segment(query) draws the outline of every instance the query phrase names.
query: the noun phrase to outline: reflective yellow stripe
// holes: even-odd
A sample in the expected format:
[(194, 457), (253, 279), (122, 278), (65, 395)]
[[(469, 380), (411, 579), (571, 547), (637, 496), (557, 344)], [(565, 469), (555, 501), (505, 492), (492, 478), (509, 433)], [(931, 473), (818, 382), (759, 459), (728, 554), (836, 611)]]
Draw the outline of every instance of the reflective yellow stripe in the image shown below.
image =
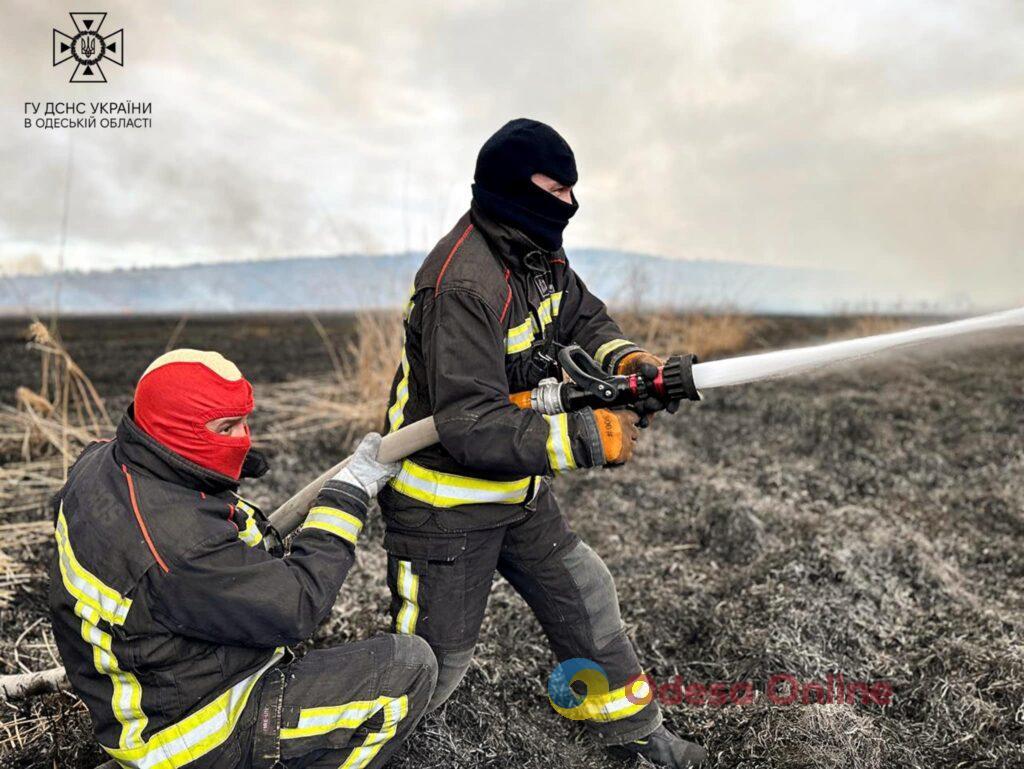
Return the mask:
[[(548, 297), (541, 302), (536, 311), (536, 319), (532, 316), (522, 323), (509, 329), (506, 336), (506, 354), (515, 354), (529, 349), (537, 335), (543, 335), (545, 328), (558, 316), (563, 295), (563, 292), (558, 292)], [(537, 318), (541, 322), (538, 327)]]
[(355, 545), (363, 524), (358, 518), (348, 513), (336, 508), (325, 506), (318, 506), (311, 509), (305, 521), (304, 528), (324, 530)]
[(236, 495), (236, 509), (241, 511), (245, 516), (245, 526), (239, 526), (239, 538), (252, 548), (261, 543), (263, 538), (258, 528), (256, 521), (256, 511), (247, 501)]
[(411, 561), (399, 561), (396, 580), (398, 592), (402, 599), (402, 604), (396, 618), (396, 632), (409, 635), (415, 634), (419, 610), (417, 601), (418, 597), (419, 577), (413, 573)]
[(414, 309), (415, 283), (410, 290), (410, 297), (403, 313), (403, 334), (401, 360), (400, 364), (402, 375), (395, 392), (395, 399), (388, 410), (388, 433), (395, 431), (401, 427), (405, 420), (404, 410), (409, 398), (409, 377), (410, 367), (407, 350), (407, 338), (405, 332), (405, 327)]
[(558, 292), (542, 301), (537, 310), (537, 315), (540, 319), (542, 328), (538, 331), (543, 333), (543, 329), (552, 322), (554, 318), (558, 316), (561, 302), (563, 296), (563, 292)]
[(354, 748), (346, 760), (339, 769), (363, 769), (377, 754), (381, 749), (395, 734), (397, 730), (397, 724), (408, 714), (408, 700), (406, 694), (398, 698), (392, 699), (384, 705), (384, 719), (380, 731), (369, 733), (361, 746)]
[(285, 727), (280, 730), (280, 739), (295, 739), (322, 735), (338, 729), (355, 729), (395, 699), (383, 695), (375, 700), (349, 702), (341, 705), (300, 709), (297, 725), (293, 727)]
[(202, 757), (222, 744), (230, 735), (236, 726), (254, 686), (262, 674), (282, 658), (285, 651), (279, 647), (259, 670), (230, 688), (206, 705), (180, 721), (157, 732), (143, 745), (127, 749), (117, 749), (104, 746), (104, 750), (121, 764), (132, 769), (178, 769)]
[(645, 676), (640, 676), (622, 687), (596, 696), (587, 695), (582, 706), (585, 711), (585, 719), (601, 722), (610, 722), (627, 718), (639, 712), (650, 703), (653, 695), (649, 684)]
[(532, 318), (523, 323), (510, 329), (507, 334), (506, 339), (506, 353), (511, 355), (529, 349), (534, 339), (533, 324)]
[(406, 321), (410, 318), (415, 306), (414, 298), (416, 290), (415, 282), (410, 286), (409, 293), (409, 299), (403, 311), (403, 321)]
[(550, 468), (556, 472), (561, 472), (577, 468), (572, 450), (568, 427), (568, 414), (562, 414), (543, 417), (549, 422), (549, 435), (547, 441), (547, 451)]
[(81, 618), (81, 637), (92, 647), (94, 668), (100, 673), (109, 677), (112, 684), (111, 708), (116, 719), (122, 726), (118, 744), (122, 748), (131, 748), (142, 744), (142, 734), (148, 723), (148, 719), (141, 708), (142, 688), (135, 675), (121, 669), (112, 649), (112, 636), (98, 627), (99, 613), (81, 601), (76, 601), (74, 613)]
[(389, 432), (393, 432), (401, 427), (404, 422), (404, 410), (409, 398), (409, 373), (410, 367), (404, 339), (401, 357), (401, 363), (402, 377), (397, 387), (394, 402), (388, 411)]
[(392, 488), (408, 497), (427, 503), (434, 507), (447, 508), (468, 504), (519, 504), (525, 501), (532, 481), (530, 477), (509, 481), (493, 481), (440, 472), (423, 467), (409, 460), (404, 460), (397, 476), (390, 481)]
[(620, 339), (616, 339), (605, 343), (599, 347), (595, 354), (595, 359), (599, 365), (603, 366), (608, 355), (617, 350), (625, 346), (633, 345), (634, 343), (628, 340)]
[(125, 621), (132, 604), (131, 600), (121, 595), (115, 590), (105, 584), (81, 565), (73, 551), (69, 539), (67, 522), (63, 510), (63, 502), (61, 502), (55, 533), (61, 576), (66, 589), (78, 600), (95, 610), (102, 619), (112, 625), (122, 625)]
[(121, 669), (118, 661), (112, 650), (112, 636), (98, 626), (101, 621), (113, 626), (124, 624), (132, 602), (104, 583), (81, 564), (74, 552), (70, 542), (67, 522), (61, 501), (55, 532), (62, 583), (69, 593), (75, 599), (74, 612), (81, 620), (81, 637), (92, 648), (93, 664), (98, 672), (109, 677), (112, 685), (111, 707), (115, 718), (122, 725), (118, 745), (124, 749), (139, 745), (148, 720), (141, 707), (142, 688), (135, 675)]
[(653, 698), (653, 692), (646, 676), (642, 674), (618, 689), (607, 691), (607, 680), (601, 672), (599, 679), (579, 676), (573, 678), (587, 684), (587, 692), (579, 704), (564, 708), (551, 700), (552, 707), (560, 714), (572, 720), (587, 720), (601, 722), (610, 722), (625, 719), (643, 710)]

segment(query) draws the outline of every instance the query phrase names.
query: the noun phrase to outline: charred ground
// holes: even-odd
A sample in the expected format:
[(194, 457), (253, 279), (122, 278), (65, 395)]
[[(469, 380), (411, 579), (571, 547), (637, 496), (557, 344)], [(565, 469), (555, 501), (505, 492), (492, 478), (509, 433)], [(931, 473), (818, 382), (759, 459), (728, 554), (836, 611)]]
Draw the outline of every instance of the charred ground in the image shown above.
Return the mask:
[[(707, 745), (719, 767), (1018, 767), (1024, 764), (1024, 360), (1020, 336), (910, 357), (904, 356), (806, 378), (717, 392), (673, 417), (662, 416), (645, 436), (637, 461), (625, 469), (581, 473), (555, 481), (564, 509), (576, 530), (605, 558), (617, 582), (623, 615), (655, 681), (752, 682), (761, 692), (751, 705), (665, 707), (667, 723)], [(545, 682), (554, 663), (536, 623), (506, 582), (497, 579), (477, 656), (465, 683), (442, 711), (428, 719), (393, 764), (402, 767), (566, 767), (623, 766), (590, 745), (577, 726), (558, 717), (546, 703)], [(331, 366), (307, 320), (248, 321), (191, 321), (180, 334), (180, 345), (216, 347), (236, 358), (262, 389), (275, 382), (325, 371)], [(87, 716), (73, 697), (62, 693), (23, 703), (0, 703), (3, 766), (91, 768), (103, 758), (89, 735)], [(63, 335), (72, 353), (115, 407), (123, 406), (137, 372), (163, 349), (175, 321), (65, 322)], [(51, 665), (45, 642), (45, 565), (52, 548), (45, 532), (0, 546), (26, 576), (0, 618), (3, 672)], [(313, 642), (316, 647), (364, 637), (387, 628), (379, 520), (375, 517), (335, 611)], [(809, 682), (839, 671), (850, 679), (892, 683), (892, 705), (774, 705), (762, 694), (768, 678), (781, 672)], [(275, 447), (275, 471), (249, 489), (269, 509), (348, 449), (346, 436), (324, 430), (291, 447)], [(846, 321), (777, 319), (758, 323), (749, 343), (757, 347), (809, 341), (851, 324)], [(0, 395), (6, 402), (15, 384), (31, 384), (37, 364), (18, 338), (23, 323), (0, 326), (4, 365)], [(0, 525), (41, 518), (39, 511), (0, 515)], [(333, 336), (351, 332), (349, 318), (324, 322)]]

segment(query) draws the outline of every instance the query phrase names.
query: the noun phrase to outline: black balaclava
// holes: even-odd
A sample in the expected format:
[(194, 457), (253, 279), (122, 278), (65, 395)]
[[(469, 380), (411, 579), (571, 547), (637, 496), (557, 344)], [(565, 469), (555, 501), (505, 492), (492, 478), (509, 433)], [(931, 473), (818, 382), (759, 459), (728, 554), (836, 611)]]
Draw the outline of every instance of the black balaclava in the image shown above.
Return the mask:
[(574, 185), (578, 178), (573, 152), (565, 140), (550, 126), (534, 120), (519, 118), (507, 123), (485, 142), (478, 156), (472, 189), (474, 201), (487, 214), (499, 221), (519, 229), (540, 246), (550, 251), (557, 251), (562, 246), (562, 232), (579, 207), (574, 195), (572, 204), (566, 203), (532, 182), (530, 177), (535, 173), (542, 173), (565, 185)]

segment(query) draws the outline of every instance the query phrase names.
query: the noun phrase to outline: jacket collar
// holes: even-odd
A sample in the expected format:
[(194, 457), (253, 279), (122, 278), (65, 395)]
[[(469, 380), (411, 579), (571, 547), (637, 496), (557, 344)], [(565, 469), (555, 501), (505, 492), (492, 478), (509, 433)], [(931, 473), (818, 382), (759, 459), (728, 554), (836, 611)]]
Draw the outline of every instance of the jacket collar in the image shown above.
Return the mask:
[(526, 261), (565, 259), (563, 248), (553, 252), (544, 249), (535, 243), (520, 230), (498, 221), (482, 212), (476, 202), (471, 202), (470, 218), (475, 228), (479, 230), (495, 254), (514, 272), (524, 272), (528, 270)]
[(200, 466), (165, 447), (140, 428), (133, 419), (133, 406), (129, 406), (118, 425), (114, 450), (118, 464), (125, 464), (149, 474), (158, 479), (205, 493), (214, 494), (237, 490), (239, 483), (235, 479)]

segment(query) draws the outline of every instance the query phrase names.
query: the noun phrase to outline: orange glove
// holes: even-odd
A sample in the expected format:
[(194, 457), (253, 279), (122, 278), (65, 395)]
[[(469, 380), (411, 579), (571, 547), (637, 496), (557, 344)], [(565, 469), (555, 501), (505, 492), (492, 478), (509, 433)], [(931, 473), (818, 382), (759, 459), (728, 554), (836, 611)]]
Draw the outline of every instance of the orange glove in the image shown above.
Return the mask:
[(628, 409), (620, 410), (597, 409), (593, 412), (597, 424), (604, 455), (605, 463), (611, 465), (619, 465), (627, 462), (631, 459), (635, 444), (639, 436), (639, 430), (637, 426), (639, 418), (636, 413)]
[(664, 360), (646, 351), (641, 350), (637, 350), (625, 356), (617, 365), (617, 373), (623, 375), (629, 375), (640, 372), (641, 367), (645, 364), (650, 364), (658, 368), (665, 364)]
[(510, 402), (521, 410), (531, 409), (531, 401), (532, 391), (527, 390), (510, 394)]

